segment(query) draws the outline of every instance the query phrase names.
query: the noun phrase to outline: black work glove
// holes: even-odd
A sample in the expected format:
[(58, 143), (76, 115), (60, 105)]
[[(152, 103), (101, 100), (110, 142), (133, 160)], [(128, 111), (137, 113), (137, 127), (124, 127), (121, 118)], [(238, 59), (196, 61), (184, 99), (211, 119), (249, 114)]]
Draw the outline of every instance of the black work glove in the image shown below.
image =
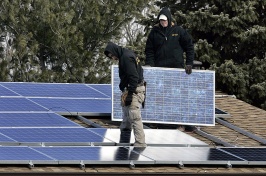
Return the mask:
[(190, 65), (186, 65), (185, 70), (185, 71), (188, 75), (192, 73), (192, 66)]
[(134, 92), (129, 91), (127, 96), (125, 100), (125, 106), (127, 106), (131, 105), (132, 99), (133, 95), (132, 97), (133, 93)]

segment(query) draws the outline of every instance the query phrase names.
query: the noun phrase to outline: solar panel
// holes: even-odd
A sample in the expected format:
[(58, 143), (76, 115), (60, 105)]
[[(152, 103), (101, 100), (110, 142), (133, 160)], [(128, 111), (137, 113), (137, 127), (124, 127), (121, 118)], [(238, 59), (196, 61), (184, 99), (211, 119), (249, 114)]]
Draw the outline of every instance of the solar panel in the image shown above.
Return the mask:
[(10, 90), (9, 90), (6, 88), (0, 85), (0, 97), (3, 96), (19, 96), (19, 95), (15, 93)]
[(215, 108), (215, 117), (220, 117), (225, 118), (226, 117), (230, 117), (230, 114), (226, 112), (221, 110), (222, 109)]
[(19, 112), (21, 113), (0, 113), (0, 127), (81, 127), (81, 126), (68, 119), (57, 114), (51, 112), (43, 113), (25, 113)]
[[(179, 124), (191, 125), (214, 126), (215, 124), (215, 84), (214, 86), (215, 75), (214, 71), (193, 70), (193, 74), (187, 75), (183, 69), (160, 68), (156, 67), (144, 67), (144, 77), (147, 82), (146, 102), (145, 107), (142, 111), (142, 116), (143, 122), (154, 123)], [(118, 69), (117, 65), (112, 65), (112, 86), (113, 99), (112, 120), (117, 121), (122, 121), (122, 109), (120, 106), (120, 99), (121, 93), (118, 86), (120, 81), (118, 73)]]
[(0, 97), (0, 112), (11, 111), (11, 112), (22, 111), (46, 111), (49, 110), (45, 108), (25, 98), (4, 98)]
[(109, 98), (108, 96), (87, 86), (84, 84), (64, 83), (32, 83), (26, 82), (14, 83), (2, 82), (1, 85), (6, 87), (21, 95), (25, 97), (65, 97), (86, 98)]
[(95, 146), (97, 147), (34, 147), (35, 150), (52, 157), (59, 161), (59, 164), (80, 164), (80, 160), (81, 161), (85, 164), (129, 164), (133, 161), (138, 164), (154, 164), (154, 161), (146, 157), (134, 152), (130, 152), (127, 148), (122, 147), (112, 146), (99, 147)]
[(0, 134), (0, 141), (1, 145), (3, 143), (12, 143), (17, 142), (15, 140), (8, 138), (10, 137), (5, 136), (2, 134)]
[(20, 143), (33, 143), (37, 145), (39, 144), (37, 143), (43, 143), (46, 145), (71, 145), (69, 144), (75, 145), (80, 144), (85, 145), (89, 145), (93, 144), (98, 145), (114, 145), (112, 141), (109, 141), (98, 135), (85, 129), (86, 128), (0, 128), (0, 133)]
[(109, 117), (111, 110), (111, 98), (103, 99), (75, 99), (77, 98), (69, 99), (49, 98), (31, 98), (29, 99), (45, 107), (51, 111), (55, 112), (61, 115), (76, 115), (97, 116), (103, 116), (108, 115)]
[[(209, 145), (187, 134), (183, 133), (178, 130), (158, 129), (144, 129), (145, 136), (146, 142), (148, 146), (189, 146), (206, 147)], [(120, 129), (115, 129), (95, 128), (89, 128), (87, 129), (91, 131), (119, 144), (119, 145), (123, 145), (123, 143), (127, 145), (132, 144), (135, 142), (133, 131), (130, 133), (123, 133), (123, 136), (120, 136)]]
[(147, 147), (141, 154), (145, 156), (154, 160), (156, 164), (176, 164), (180, 162), (184, 164), (212, 164), (210, 165), (217, 164), (222, 164), (226, 165), (229, 161), (233, 164), (247, 164), (248, 162), (244, 160), (234, 156), (227, 153), (214, 148), (202, 147), (177, 147), (179, 148), (173, 147)]
[(266, 148), (220, 148), (221, 151), (225, 151), (235, 156), (243, 159), (249, 161), (249, 164), (259, 164), (264, 163), (265, 166), (266, 164)]
[(102, 92), (103, 93), (109, 97), (111, 98), (112, 96), (111, 85), (109, 84), (86, 84), (87, 86), (97, 90), (98, 91)]
[(1, 152), (0, 159), (0, 163), (3, 164), (29, 164), (30, 160), (31, 161), (36, 164), (56, 164), (59, 163), (55, 161), (55, 160), (48, 156), (42, 154), (28, 147), (19, 146), (15, 146), (11, 147), (12, 146), (6, 147), (0, 146), (0, 154)]

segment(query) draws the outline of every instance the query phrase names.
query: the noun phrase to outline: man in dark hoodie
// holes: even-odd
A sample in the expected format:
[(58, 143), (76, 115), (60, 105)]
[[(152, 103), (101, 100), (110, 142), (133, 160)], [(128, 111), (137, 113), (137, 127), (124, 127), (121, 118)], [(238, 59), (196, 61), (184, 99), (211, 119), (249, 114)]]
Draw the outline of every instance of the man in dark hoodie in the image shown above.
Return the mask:
[[(185, 68), (186, 74), (191, 74), (193, 65), (194, 57), (194, 47), (192, 39), (185, 29), (173, 23), (172, 20), (171, 14), (168, 8), (163, 8), (159, 13), (157, 17), (159, 23), (154, 25), (154, 26), (150, 33), (146, 42), (146, 46), (145, 50), (146, 58), (145, 65), (155, 67), (179, 68)], [(182, 131), (186, 129), (188, 130), (192, 127), (188, 126), (178, 125), (178, 129)], [(186, 62), (184, 63), (183, 53), (186, 52)]]
[(139, 147), (146, 147), (144, 129), (143, 131), (143, 126), (140, 109), (145, 99), (145, 83), (143, 75), (143, 70), (139, 60), (137, 56), (134, 52), (130, 50), (117, 45), (111, 42), (109, 42), (106, 47), (104, 52), (106, 56), (112, 59), (119, 61), (119, 72), (120, 82), (119, 87), (122, 92), (121, 99), (121, 104), (123, 112), (123, 119), (120, 126), (121, 134), (121, 139), (125, 135), (130, 135), (132, 128), (134, 133), (135, 139), (134, 146)]
[[(171, 13), (168, 8), (163, 8), (160, 12), (157, 18), (159, 23), (154, 26), (149, 35), (146, 44), (145, 52), (146, 56), (146, 60), (145, 65), (148, 65), (154, 67), (180, 68), (185, 68), (186, 74), (191, 74), (192, 70), (193, 63), (194, 57), (194, 48), (193, 44), (192, 39), (185, 29), (184, 29), (179, 26), (175, 25), (172, 21)], [(184, 51), (186, 54), (186, 62), (184, 65), (184, 60), (183, 55)]]

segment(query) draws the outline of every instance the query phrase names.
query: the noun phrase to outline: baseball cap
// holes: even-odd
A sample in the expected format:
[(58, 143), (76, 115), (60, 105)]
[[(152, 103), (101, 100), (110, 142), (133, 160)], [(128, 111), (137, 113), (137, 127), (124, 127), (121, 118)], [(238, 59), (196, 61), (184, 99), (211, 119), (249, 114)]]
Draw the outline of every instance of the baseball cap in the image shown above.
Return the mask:
[(167, 20), (167, 17), (163, 14), (162, 13), (159, 17), (159, 20)]

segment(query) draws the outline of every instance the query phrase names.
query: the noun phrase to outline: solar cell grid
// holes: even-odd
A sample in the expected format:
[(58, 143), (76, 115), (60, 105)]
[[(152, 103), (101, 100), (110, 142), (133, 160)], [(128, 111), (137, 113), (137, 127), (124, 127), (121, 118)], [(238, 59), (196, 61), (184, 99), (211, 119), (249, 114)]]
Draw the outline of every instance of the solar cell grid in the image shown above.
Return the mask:
[(0, 128), (3, 127), (79, 127), (81, 126), (77, 124), (72, 121), (71, 121), (66, 118), (54, 113), (49, 112), (45, 113), (24, 113), (20, 112), (22, 113), (0, 113)]
[(111, 85), (109, 84), (88, 84), (86, 85), (94, 89), (95, 89), (100, 92), (106, 95), (111, 98), (112, 96)]
[[(74, 142), (80, 143), (84, 143), (93, 142), (98, 143), (105, 142), (109, 143), (104, 138), (89, 131), (84, 128), (4, 128), (0, 129), (0, 133), (17, 141), (20, 142), (28, 143), (33, 142), (40, 143), (38, 142), (49, 143), (76, 143)], [(111, 140), (110, 143), (112, 143)]]
[(16, 141), (6, 136), (4, 136), (4, 135), (0, 133), (0, 143), (11, 142), (16, 142)]
[(0, 85), (0, 96), (19, 96), (19, 95), (15, 93), (10, 90), (9, 90), (6, 88)]
[(235, 156), (242, 158), (248, 161), (266, 161), (266, 148), (221, 148), (220, 147), (221, 151), (225, 151), (230, 153)]
[(47, 109), (25, 98), (0, 98), (0, 112), (6, 111), (10, 111), (14, 112), (19, 111), (47, 111)]
[(3, 163), (8, 164), (8, 161), (24, 160), (28, 162), (31, 160), (53, 160), (53, 159), (40, 153), (33, 150), (27, 147), (14, 147), (8, 146), (10, 147), (5, 147), (1, 146), (0, 149), (0, 153), (1, 153), (0, 157), (0, 161), (5, 162)]

